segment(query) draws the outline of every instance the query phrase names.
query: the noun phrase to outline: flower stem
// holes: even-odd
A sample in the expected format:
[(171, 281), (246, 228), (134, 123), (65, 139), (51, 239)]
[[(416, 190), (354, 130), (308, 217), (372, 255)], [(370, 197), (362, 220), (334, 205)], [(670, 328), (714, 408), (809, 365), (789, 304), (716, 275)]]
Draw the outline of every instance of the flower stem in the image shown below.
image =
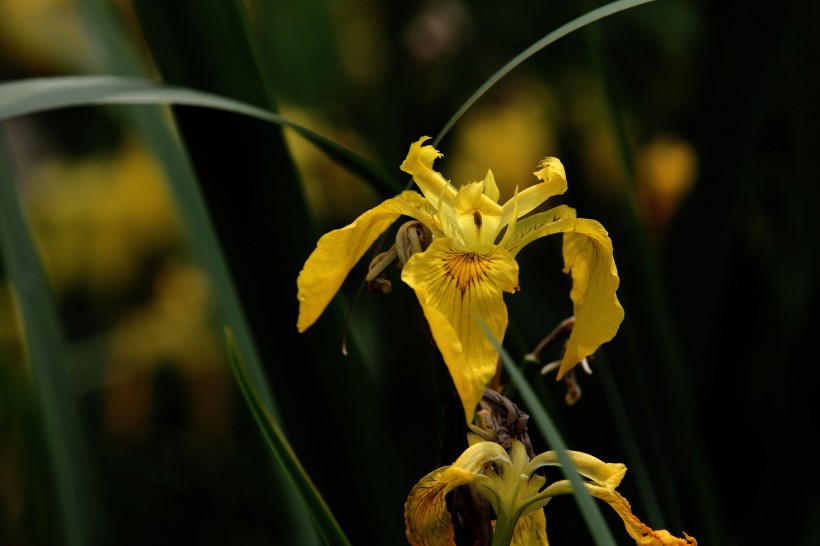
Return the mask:
[(514, 530), (517, 522), (517, 518), (511, 522), (511, 518), (502, 517), (497, 518), (493, 536), (492, 546), (509, 546), (511, 542)]

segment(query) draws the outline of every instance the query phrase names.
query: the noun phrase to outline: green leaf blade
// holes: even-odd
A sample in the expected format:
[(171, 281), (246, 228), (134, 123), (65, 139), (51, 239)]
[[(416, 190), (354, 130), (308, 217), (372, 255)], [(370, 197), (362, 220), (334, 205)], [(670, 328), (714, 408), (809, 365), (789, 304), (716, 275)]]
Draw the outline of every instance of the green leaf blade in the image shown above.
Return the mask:
[(276, 421), (268, 410), (257, 390), (244, 362), (231, 328), (226, 328), (226, 340), (233, 374), (259, 429), (272, 453), (301, 497), (309, 508), (319, 530), (328, 545), (337, 546), (349, 546), (350, 543), (322, 496), (309, 477)]
[(65, 544), (72, 546), (90, 546), (100, 543), (101, 536), (99, 509), (79, 403), (67, 368), (69, 364), (56, 305), (51, 295), (51, 288), (38, 254), (37, 248), (23, 213), (23, 206), (16, 190), (4, 133), (0, 130), (0, 255), (7, 268), (12, 286), (17, 295), (29, 359), (50, 467), (47, 472), (53, 479), (53, 492), (49, 487), (49, 493), (55, 494)]

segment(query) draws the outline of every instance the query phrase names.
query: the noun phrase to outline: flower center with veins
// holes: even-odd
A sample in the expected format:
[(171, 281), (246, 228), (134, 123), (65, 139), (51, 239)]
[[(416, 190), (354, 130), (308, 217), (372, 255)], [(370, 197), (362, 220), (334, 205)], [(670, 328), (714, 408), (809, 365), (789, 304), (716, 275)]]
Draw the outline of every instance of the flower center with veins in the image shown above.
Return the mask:
[(465, 253), (461, 252), (449, 253), (448, 259), (445, 260), (445, 271), (446, 275), (453, 279), (458, 287), (462, 295), (473, 285), (481, 282), (485, 280), (489, 262), (478, 254), (474, 252)]

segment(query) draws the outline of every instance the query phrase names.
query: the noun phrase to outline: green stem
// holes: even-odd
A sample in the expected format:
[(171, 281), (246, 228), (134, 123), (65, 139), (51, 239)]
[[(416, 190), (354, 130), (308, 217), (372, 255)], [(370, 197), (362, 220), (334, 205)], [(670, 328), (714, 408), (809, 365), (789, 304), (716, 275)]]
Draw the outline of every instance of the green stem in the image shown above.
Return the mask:
[(508, 546), (511, 542), (518, 518), (503, 517), (499, 514), (498, 518), (497, 518), (492, 542), (492, 546)]

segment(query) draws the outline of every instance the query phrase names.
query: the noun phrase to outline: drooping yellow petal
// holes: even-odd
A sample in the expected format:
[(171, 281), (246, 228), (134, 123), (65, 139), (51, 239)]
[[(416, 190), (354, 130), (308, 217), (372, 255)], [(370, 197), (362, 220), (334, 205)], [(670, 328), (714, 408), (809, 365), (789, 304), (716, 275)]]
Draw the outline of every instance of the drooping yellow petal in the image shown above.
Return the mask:
[[(566, 453), (574, 464), (578, 473), (599, 486), (614, 489), (619, 485), (626, 473), (626, 466), (621, 463), (607, 463), (593, 456), (583, 452), (571, 450), (567, 450)], [(525, 473), (529, 475), (544, 466), (560, 466), (560, 461), (556, 451), (549, 451), (537, 455), (530, 461)]]
[(645, 524), (631, 512), (631, 508), (627, 500), (615, 490), (593, 486), (586, 487), (592, 495), (608, 503), (621, 518), (628, 533), (638, 546), (697, 546), (697, 540), (684, 532), (684, 538), (677, 538), (666, 530), (654, 530)]
[(509, 462), (509, 457), (506, 451), (498, 443), (487, 441), (480, 441), (469, 446), (454, 462), (451, 466), (472, 472), (477, 472), (483, 468), (487, 464), (498, 462)]
[(472, 482), (486, 480), (479, 472), (484, 466), (498, 460), (507, 460), (507, 455), (503, 448), (496, 443), (483, 441), (472, 445), (465, 450), (452, 465), (443, 467), (430, 473), (420, 480), (412, 489), (405, 504), (405, 513), (406, 535), (411, 545), (427, 546), (454, 545), (454, 533), (450, 514), (446, 506), (446, 496), (452, 489)]
[(510, 546), (548, 546), (548, 542), (546, 528), (546, 520), (544, 510), (538, 509), (521, 517), (518, 521), (514, 531)]
[(453, 488), (470, 483), (477, 475), (473, 472), (449, 466), (440, 468), (428, 474), (413, 487), (405, 504), (405, 509), (404, 513), (407, 539), (412, 546), (446, 546), (455, 544), (455, 536), (450, 514), (446, 505), (446, 496)]
[[(685, 533), (683, 539), (674, 536), (666, 530), (654, 530), (642, 522), (632, 513), (629, 502), (612, 487), (586, 482), (584, 485), (589, 494), (608, 503), (621, 518), (629, 535), (633, 538), (638, 546), (697, 546), (697, 540)], [(561, 480), (550, 485), (544, 490), (544, 494), (553, 497), (559, 495), (566, 495), (573, 494), (573, 489), (570, 480)]]
[[(685, 539), (675, 537), (665, 530), (654, 530), (642, 523), (632, 512), (628, 501), (616, 491), (626, 472), (626, 466), (620, 463), (606, 463), (591, 455), (577, 451), (567, 451), (567, 455), (571, 458), (579, 474), (592, 481), (584, 483), (585, 488), (593, 496), (608, 503), (622, 519), (627, 531), (639, 546), (697, 546), (696, 540), (684, 533)], [(549, 451), (538, 455), (530, 461), (527, 473), (533, 472), (543, 466), (556, 466), (560, 465), (556, 451)], [(541, 497), (553, 497), (558, 495), (573, 494), (573, 488), (570, 480), (561, 480), (551, 484), (541, 492)]]
[(572, 229), (572, 225), (567, 223), (566, 219), (575, 219), (575, 210), (565, 205), (560, 205), (545, 212), (539, 213), (526, 218), (521, 218), (522, 214), (518, 213), (518, 220), (512, 235), (508, 238), (506, 233), (503, 243), (504, 248), (514, 257), (526, 246), (533, 241), (545, 236)]
[(565, 273), (571, 274), (573, 284), (570, 296), (572, 300), (575, 321), (557, 376), (559, 380), (584, 358), (592, 354), (601, 345), (614, 337), (624, 317), (624, 311), (617, 298), (616, 292), (619, 285), (619, 278), (614, 260), (612, 243), (607, 232), (600, 223), (594, 220), (576, 218), (574, 209), (563, 205), (517, 222), (514, 235), (504, 245), (513, 256), (530, 242), (541, 237), (557, 233), (564, 233), (563, 252)]
[(508, 322), (507, 310), (503, 298), (502, 292), (512, 293), (517, 289), (518, 265), (506, 251), (498, 247), (491, 248), (487, 254), (460, 251), (453, 248), (447, 239), (436, 239), (425, 252), (413, 255), (402, 270), (402, 280), (414, 289), (430, 326), (434, 338), (448, 368), (464, 407), (467, 423), (472, 421), (476, 405), (483, 395), (485, 387), (496, 372), (498, 353), (475, 317), (480, 317), (498, 341), (502, 341)]
[(564, 168), (559, 159), (552, 157), (547, 157), (538, 165), (539, 169), (534, 174), (541, 182), (516, 193), (515, 197), (504, 204), (501, 225), (506, 225), (513, 220), (513, 213), (517, 219), (527, 214), (551, 197), (562, 194), (567, 190), (567, 182)]
[(617, 298), (616, 292), (619, 285), (619, 278), (614, 260), (612, 243), (606, 231), (601, 224), (593, 220), (577, 219), (574, 231), (565, 233), (563, 243), (564, 271), (571, 274), (573, 282), (571, 296), (576, 321), (567, 344), (557, 376), (558, 380), (584, 358), (595, 352), (601, 344), (611, 340), (615, 335), (624, 317), (624, 311)]
[(434, 228), (440, 230), (430, 213), (427, 203), (415, 192), (407, 191), (396, 197), (387, 200), (362, 215), (346, 227), (329, 232), (320, 238), (315, 249), (308, 258), (297, 280), (299, 306), (299, 316), (297, 320), (298, 331), (303, 332), (315, 322), (335, 295), (349, 272), (378, 237), (401, 215), (411, 216), (424, 223), (435, 232)]

